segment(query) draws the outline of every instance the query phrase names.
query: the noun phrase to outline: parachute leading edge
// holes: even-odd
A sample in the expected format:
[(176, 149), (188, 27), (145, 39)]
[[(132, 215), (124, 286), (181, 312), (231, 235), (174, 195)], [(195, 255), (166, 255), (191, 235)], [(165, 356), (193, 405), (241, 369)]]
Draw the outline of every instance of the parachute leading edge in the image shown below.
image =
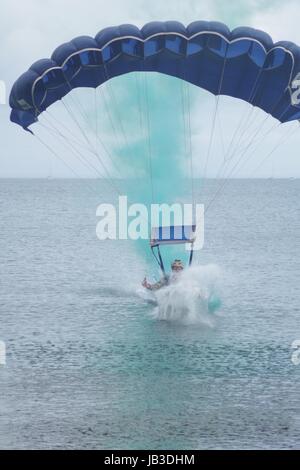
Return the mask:
[(148, 23), (141, 29), (134, 25), (124, 25), (106, 28), (99, 32), (95, 37), (81, 36), (57, 47), (50, 58), (38, 60), (15, 82), (10, 95), (11, 121), (26, 129), (38, 120), (39, 115), (55, 102), (60, 100), (76, 87), (96, 88), (114, 77), (132, 72), (158, 72), (179, 78), (217, 95), (225, 95), (241, 99), (261, 109), (283, 123), (300, 118), (300, 107), (296, 100), (290, 96), (299, 91), (297, 79), (300, 73), (300, 47), (289, 41), (274, 43), (269, 35), (263, 31), (247, 27), (238, 27), (232, 31), (225, 25), (218, 22), (196, 21), (187, 26), (175, 21)]

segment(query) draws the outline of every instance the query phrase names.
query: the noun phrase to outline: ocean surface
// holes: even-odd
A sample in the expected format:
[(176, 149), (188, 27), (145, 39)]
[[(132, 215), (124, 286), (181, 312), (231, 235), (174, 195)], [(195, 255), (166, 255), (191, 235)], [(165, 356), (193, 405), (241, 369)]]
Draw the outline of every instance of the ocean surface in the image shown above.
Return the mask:
[[(6, 342), (6, 366), (0, 366), (0, 449), (300, 449), (300, 367), (292, 363), (292, 342), (300, 339), (300, 180), (265, 180), (232, 180), (205, 218), (205, 247), (196, 255), (193, 290), (184, 285), (179, 288), (186, 293), (188, 312), (160, 316), (159, 306), (143, 297), (139, 286), (144, 275), (153, 276), (140, 248), (132, 241), (99, 241), (96, 236), (96, 208), (100, 202), (114, 202), (115, 196), (102, 187), (101, 182), (78, 180), (0, 180), (0, 340)], [(210, 290), (211, 279), (218, 284), (219, 308), (197, 312), (198, 304), (189, 305), (198, 283)], [(216, 182), (210, 181), (207, 188), (212, 190)]]

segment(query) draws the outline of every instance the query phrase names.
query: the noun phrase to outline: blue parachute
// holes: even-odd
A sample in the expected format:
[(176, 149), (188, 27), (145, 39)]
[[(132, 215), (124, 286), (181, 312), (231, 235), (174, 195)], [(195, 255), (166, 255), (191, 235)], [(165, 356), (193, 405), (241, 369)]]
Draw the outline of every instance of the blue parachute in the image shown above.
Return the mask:
[(218, 22), (196, 21), (185, 27), (179, 22), (149, 22), (141, 30), (131, 24), (106, 28), (98, 33), (95, 38), (86, 36), (78, 37), (56, 49), (50, 59), (42, 59), (33, 64), (14, 84), (10, 96), (11, 120), (27, 130), (29, 126), (38, 120), (38, 116), (52, 104), (61, 99), (73, 89), (79, 87), (97, 87), (111, 78), (131, 72), (148, 71), (161, 73), (177, 77), (211, 92), (215, 95), (227, 95), (244, 100), (270, 114), (282, 123), (300, 118), (300, 48), (291, 42), (279, 42), (274, 44), (269, 35), (264, 32), (246, 27), (239, 27), (230, 32), (227, 26)]

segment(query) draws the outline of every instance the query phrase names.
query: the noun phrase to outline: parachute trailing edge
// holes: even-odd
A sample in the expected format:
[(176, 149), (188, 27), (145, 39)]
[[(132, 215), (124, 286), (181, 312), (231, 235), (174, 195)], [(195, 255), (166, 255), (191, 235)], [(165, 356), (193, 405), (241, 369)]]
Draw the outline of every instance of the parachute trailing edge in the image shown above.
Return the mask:
[(179, 78), (204, 89), (216, 95), (227, 95), (244, 100), (270, 114), (281, 122), (285, 122), (300, 119), (300, 82), (296, 79), (300, 72), (300, 47), (290, 42), (283, 41), (274, 44), (268, 33), (247, 27), (240, 27), (230, 31), (226, 25), (216, 22), (196, 21), (185, 27), (179, 22), (149, 22), (141, 30), (133, 25), (125, 25), (103, 29), (94, 38), (87, 36), (78, 37), (58, 47), (53, 53), (51, 59), (43, 59), (36, 62), (14, 84), (10, 96), (11, 120), (26, 129), (38, 120), (38, 116), (55, 102), (61, 99), (73, 89), (79, 87), (97, 87), (113, 77), (132, 72), (158, 72)]

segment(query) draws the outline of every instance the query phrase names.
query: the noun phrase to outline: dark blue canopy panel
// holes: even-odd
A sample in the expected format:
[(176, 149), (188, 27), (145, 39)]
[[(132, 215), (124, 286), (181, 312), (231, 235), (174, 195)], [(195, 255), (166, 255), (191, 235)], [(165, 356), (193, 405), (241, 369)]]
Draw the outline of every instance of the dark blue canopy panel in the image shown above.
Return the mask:
[(281, 42), (274, 44), (271, 38), (265, 32), (245, 27), (237, 28), (231, 32), (223, 23), (198, 21), (185, 27), (179, 22), (149, 22), (141, 30), (131, 24), (107, 28), (99, 32), (96, 37), (82, 36), (60, 46), (53, 52), (51, 59), (38, 60), (14, 84), (10, 96), (11, 120), (26, 129), (37, 120), (39, 115), (52, 104), (63, 97), (76, 87), (97, 87), (111, 78), (131, 72), (149, 71), (162, 73), (183, 79), (216, 95), (227, 95), (244, 100), (262, 109), (280, 121), (284, 122), (300, 119), (300, 83), (295, 83), (300, 70), (300, 48), (291, 42)]

